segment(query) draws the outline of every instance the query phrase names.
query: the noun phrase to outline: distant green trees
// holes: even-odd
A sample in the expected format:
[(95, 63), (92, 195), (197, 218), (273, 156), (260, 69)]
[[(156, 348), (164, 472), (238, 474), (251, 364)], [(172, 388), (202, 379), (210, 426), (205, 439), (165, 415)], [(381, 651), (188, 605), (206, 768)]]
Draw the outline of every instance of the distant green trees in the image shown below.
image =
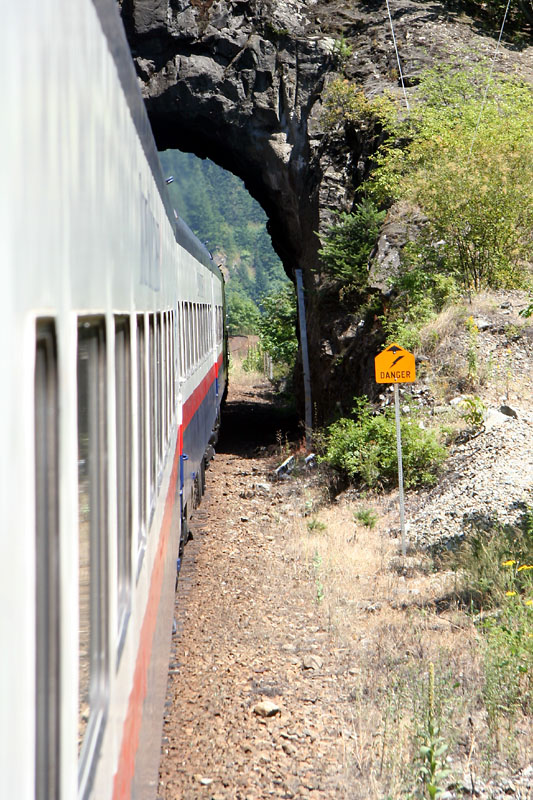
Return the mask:
[(257, 202), (250, 196), (241, 180), (207, 159), (203, 160), (189, 154), (167, 149), (159, 154), (165, 176), (173, 175), (174, 181), (169, 187), (170, 197), (176, 211), (210, 250), (224, 256), (228, 271), (227, 291), (230, 334), (258, 333), (259, 305), (261, 298), (287, 286), (288, 280), (281, 263), (274, 251), (266, 227), (266, 215)]
[(227, 314), (227, 324), (228, 332), (229, 336), (257, 334), (260, 318), (260, 313), (255, 303), (249, 298), (239, 293), (229, 292), (227, 296), (228, 313)]

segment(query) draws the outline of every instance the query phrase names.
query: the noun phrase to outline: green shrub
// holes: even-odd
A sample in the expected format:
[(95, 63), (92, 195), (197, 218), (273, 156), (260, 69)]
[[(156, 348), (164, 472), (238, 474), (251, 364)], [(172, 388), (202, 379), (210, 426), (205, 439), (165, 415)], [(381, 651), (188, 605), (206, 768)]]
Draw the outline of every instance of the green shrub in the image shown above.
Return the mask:
[(362, 288), (366, 286), (368, 275), (368, 264), (370, 255), (375, 245), (385, 213), (378, 211), (376, 206), (369, 200), (364, 200), (356, 206), (354, 213), (347, 213), (341, 212), (335, 213), (335, 220), (323, 236), (323, 248), (319, 251), (324, 269), (331, 276), (339, 280), (347, 282)]
[(264, 354), (260, 344), (249, 347), (247, 354), (243, 362), (242, 367), (245, 372), (253, 372), (262, 373), (264, 370)]
[(419, 207), (427, 218), (425, 246), (426, 261), (439, 261), (439, 271), (453, 276), (467, 289), (521, 287), (529, 281), (527, 264), (531, 250), (533, 223), (533, 195), (531, 177), (533, 150), (530, 121), (533, 110), (533, 93), (530, 85), (508, 76), (496, 75), (487, 86), (488, 64), (471, 67), (466, 71), (458, 64), (438, 66), (422, 74), (417, 93), (420, 102), (416, 103), (402, 133), (389, 138), (375, 156), (376, 167), (365, 188), (379, 205), (402, 198)]
[(426, 237), (423, 232), (418, 241), (409, 243), (404, 247), (398, 272), (389, 282), (393, 298), (381, 320), (389, 342), (396, 342), (408, 350), (413, 350), (420, 346), (420, 332), (423, 326), (434, 318), (448, 305), (459, 298), (459, 285), (454, 277), (440, 272), (441, 265), (437, 257), (430, 258), (426, 249)]
[(309, 532), (313, 533), (314, 532), (316, 533), (325, 531), (327, 527), (325, 523), (315, 517), (313, 517), (307, 524), (307, 528)]
[(497, 518), (487, 517), (477, 518), (472, 521), (463, 541), (455, 551), (443, 556), (444, 561), (461, 576), (458, 591), (468, 605), (478, 609), (500, 607), (506, 602), (505, 598), (511, 596), (521, 596), (526, 601), (533, 599), (533, 510), (527, 508), (516, 525), (501, 525)]
[(484, 635), (484, 661), (485, 683), (483, 691), (489, 717), (489, 725), (494, 725), (501, 716), (511, 716), (519, 707), (525, 715), (533, 713), (533, 607), (519, 595), (510, 593), (497, 616), (490, 616), (483, 621), (481, 628)]
[[(361, 480), (370, 487), (392, 485), (398, 482), (398, 470), (394, 411), (388, 410), (382, 414), (374, 415), (372, 407), (364, 397), (354, 410), (356, 419), (342, 418), (328, 427), (325, 436), (325, 454), (322, 459), (345, 474), (352, 480)], [(423, 485), (431, 485), (436, 482), (439, 469), (446, 457), (447, 451), (438, 441), (435, 433), (421, 428), (413, 418), (401, 420), (402, 452), (404, 483), (407, 488)]]
[(483, 426), (485, 415), (487, 408), (479, 396), (475, 395), (476, 396), (465, 396), (461, 404), (463, 409), (461, 415), (465, 422), (471, 427), (476, 430), (480, 429)]
[(270, 355), (275, 364), (284, 365), (290, 370), (293, 366), (298, 348), (298, 342), (296, 336), (296, 324), (297, 320), (295, 291), (292, 284), (274, 293), (263, 298), (260, 304), (262, 313), (258, 323), (260, 342), (263, 351)]
[(354, 521), (355, 521), (370, 529), (374, 529), (378, 521), (378, 515), (373, 509), (363, 508), (354, 513)]
[[(322, 121), (327, 131), (341, 125), (351, 124), (360, 127), (379, 125), (382, 129), (395, 129), (398, 107), (391, 95), (386, 93), (372, 98), (366, 95), (362, 88), (344, 78), (337, 78), (329, 84), (323, 96), (323, 106)], [(349, 59), (350, 55), (344, 45), (342, 51)]]

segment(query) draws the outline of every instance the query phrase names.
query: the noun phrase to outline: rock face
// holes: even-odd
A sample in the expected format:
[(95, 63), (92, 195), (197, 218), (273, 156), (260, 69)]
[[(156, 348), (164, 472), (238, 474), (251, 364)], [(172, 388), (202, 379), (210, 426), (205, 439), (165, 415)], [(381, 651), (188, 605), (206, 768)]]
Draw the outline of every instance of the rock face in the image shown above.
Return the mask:
[[(291, 278), (296, 268), (303, 269), (307, 299), (314, 408), (319, 422), (328, 417), (338, 401), (347, 408), (354, 393), (372, 389), (372, 360), (378, 334), (372, 319), (362, 320), (357, 313), (358, 300), (321, 290), (317, 236), (334, 209), (351, 210), (355, 191), (368, 170), (368, 158), (375, 146), (373, 135), (364, 130), (353, 130), (349, 139), (330, 131), (326, 136), (321, 124), (321, 93), (340, 65), (339, 43), (349, 40), (353, 48), (342, 61), (345, 75), (358, 81), (372, 95), (387, 88), (399, 94), (396, 61), (385, 5), (352, 5), (340, 0), (118, 0), (159, 149), (176, 148), (208, 158), (239, 176), (267, 213), (273, 244)], [(435, 5), (426, 8), (408, 0), (398, 0), (394, 10), (396, 36), (409, 82), (423, 65), (478, 36), (480, 50), (492, 51), (494, 40), (474, 34), (469, 25), (451, 22), (445, 9)], [(375, 291), (383, 287), (383, 271), (398, 261), (398, 252), (404, 241), (397, 225), (393, 237), (382, 241), (378, 249), (379, 273)]]
[(264, 0), (217, 2), (208, 0), (124, 0), (122, 12), (140, 77), (143, 81), (147, 107), (159, 149), (179, 148), (210, 159), (241, 177), (251, 193), (263, 206), (268, 216), (274, 245), (289, 273), (296, 267), (310, 267), (316, 262), (317, 242), (313, 232), (318, 226), (318, 193), (321, 175), (309, 165), (315, 158), (316, 142), (310, 141), (308, 121), (321, 91), (325, 75), (332, 65), (332, 57), (322, 37), (305, 35), (308, 24), (304, 2), (269, 3)]

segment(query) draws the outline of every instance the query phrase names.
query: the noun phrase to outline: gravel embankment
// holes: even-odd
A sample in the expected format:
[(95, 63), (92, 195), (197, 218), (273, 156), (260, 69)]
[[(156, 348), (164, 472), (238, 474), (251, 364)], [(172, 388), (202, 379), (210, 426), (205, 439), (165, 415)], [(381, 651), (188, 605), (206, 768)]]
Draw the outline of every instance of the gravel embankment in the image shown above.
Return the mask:
[(497, 413), (488, 417), (486, 428), (469, 441), (456, 446), (446, 464), (446, 474), (437, 487), (428, 492), (413, 497), (411, 502), (415, 505), (409, 524), (409, 537), (416, 546), (430, 547), (445, 546), (462, 537), (471, 526), (490, 527), (497, 521), (501, 524), (517, 524), (526, 506), (533, 507), (533, 413), (516, 407), (517, 419)]

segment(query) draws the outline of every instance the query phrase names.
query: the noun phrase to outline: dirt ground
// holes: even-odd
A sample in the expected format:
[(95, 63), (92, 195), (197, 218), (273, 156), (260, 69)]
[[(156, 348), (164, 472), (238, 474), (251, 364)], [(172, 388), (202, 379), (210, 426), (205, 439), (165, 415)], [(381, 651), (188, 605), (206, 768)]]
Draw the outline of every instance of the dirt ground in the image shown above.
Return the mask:
[[(215, 459), (207, 472), (207, 492), (191, 523), (193, 538), (187, 546), (176, 599), (176, 631), (173, 640), (163, 735), (159, 800), (266, 800), (270, 798), (311, 798), (315, 800), (410, 800), (421, 796), (422, 754), (429, 707), (442, 720), (447, 766), (440, 779), (446, 800), (461, 798), (533, 800), (532, 719), (517, 713), (489, 726), (489, 696), (484, 687), (483, 648), (475, 620), (453, 601), (457, 575), (445, 567), (437, 570), (423, 551), (399, 558), (398, 490), (376, 494), (350, 489), (328, 503), (323, 470), (305, 468), (297, 422), (272, 403), (267, 385), (233, 380)], [(275, 480), (274, 471), (291, 452), (297, 454), (295, 471), (288, 479)], [(412, 514), (430, 495), (410, 493), (406, 510)], [(518, 463), (530, 463), (527, 440)], [(496, 466), (489, 460), (485, 468), (492, 474)], [(496, 458), (509, 459), (502, 447)]]
[[(284, 460), (282, 441), (290, 421), (274, 412), (264, 396), (265, 387), (231, 390), (216, 458), (207, 473), (207, 492), (192, 521), (193, 540), (187, 546), (176, 601), (177, 631), (173, 641), (164, 732), (159, 794), (163, 800), (208, 798), (257, 800), (261, 798), (346, 797), (343, 727), (337, 712), (339, 675), (348, 674), (349, 666), (320, 622), (316, 600), (316, 588), (303, 565), (290, 555), (291, 528), (282, 521), (295, 512), (287, 482), (271, 482), (271, 471)], [(267, 699), (278, 709), (272, 716), (260, 716), (257, 706)]]

